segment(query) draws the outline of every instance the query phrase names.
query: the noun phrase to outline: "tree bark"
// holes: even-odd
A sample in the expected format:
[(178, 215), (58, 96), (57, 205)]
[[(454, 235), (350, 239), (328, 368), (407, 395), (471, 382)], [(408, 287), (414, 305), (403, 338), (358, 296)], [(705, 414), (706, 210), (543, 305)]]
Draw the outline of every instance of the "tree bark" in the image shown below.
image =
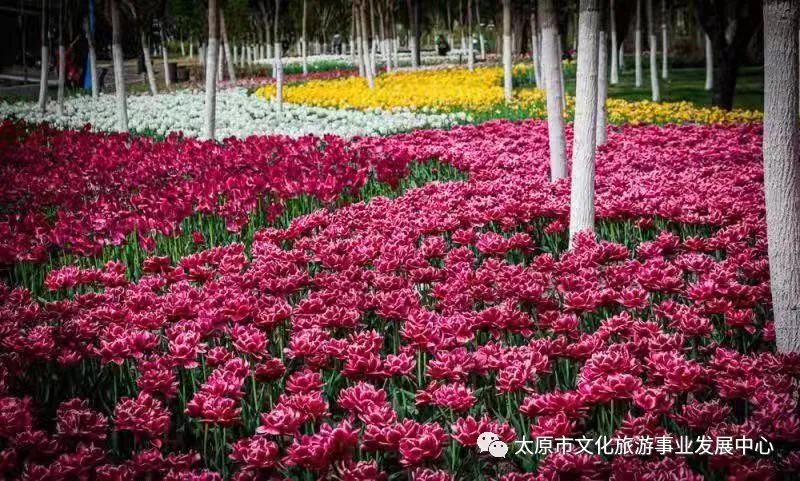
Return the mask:
[(468, 44), (467, 47), (467, 53), (468, 67), (469, 71), (474, 71), (475, 66), (474, 59), (473, 43), (472, 22), (472, 0), (467, 0), (467, 6), (466, 19), (468, 32), (467, 39)]
[(763, 15), (765, 25), (770, 26), (764, 30), (764, 136), (763, 140), (765, 193), (767, 220), (768, 252), (770, 268), (770, 278), (777, 347), (780, 353), (800, 353), (800, 137), (798, 133), (798, 47), (796, 35), (798, 18), (798, 3), (793, 0), (764, 0)]
[(140, 26), (140, 44), (143, 54), (145, 67), (149, 90), (152, 96), (157, 94), (157, 85), (153, 68), (149, 45), (145, 34), (144, 26)]
[(610, 33), (611, 43), (610, 47), (611, 51), (611, 64), (610, 81), (611, 85), (617, 85), (619, 82), (619, 63), (618, 59), (619, 53), (619, 47), (617, 39), (617, 32), (615, 14), (615, 0), (610, 0), (609, 14), (610, 26)]
[[(162, 60), (164, 72), (165, 85), (168, 90), (171, 85), (171, 79), (169, 69), (169, 56), (164, 28), (164, 24), (163, 19), (160, 23), (160, 27), (159, 32), (162, 49)], [(181, 46), (183, 50), (183, 42), (181, 42)]]
[(713, 81), (714, 77), (713, 72), (713, 50), (712, 43), (709, 36), (706, 34), (704, 34), (705, 42), (705, 61), (706, 69), (705, 86), (705, 90), (710, 91), (713, 89)]
[(371, 58), (371, 54), (368, 42), (368, 27), (366, 10), (367, 8), (367, 3), (365, 0), (361, 0), (359, 4), (359, 18), (362, 35), (361, 51), (363, 55), (363, 59), (368, 86), (370, 89), (374, 89), (375, 83), (373, 65)]
[(355, 47), (354, 51), (356, 55), (359, 73), (359, 77), (366, 77), (366, 68), (362, 52), (363, 48), (362, 41), (363, 32), (362, 34), (360, 15), (360, 0), (353, 0), (352, 7), (352, 16), (355, 33)]
[(512, 60), (511, 15), (511, 0), (502, 0), (503, 32), (503, 49), (502, 53), (503, 57), (504, 85), (504, 96), (506, 102), (510, 102), (513, 96), (512, 85)]
[(273, 68), (276, 78), (276, 96), (275, 101), (278, 112), (282, 112), (283, 108), (283, 84), (284, 80), (283, 76), (282, 53), (282, 46), (279, 25), (280, 27), (280, 0), (275, 0), (274, 31), (274, 51), (275, 59), (273, 64)]
[(302, 17), (301, 40), (302, 70), (303, 74), (306, 75), (308, 74), (307, 52), (307, 34), (306, 30), (307, 22), (307, 0), (303, 0), (302, 9)]
[(641, 87), (643, 83), (642, 58), (642, 33), (641, 29), (642, 19), (641, 4), (642, 0), (636, 0), (635, 35), (635, 87)]
[(216, 87), (216, 81), (219, 46), (218, 33), (218, 26), (219, 22), (218, 17), (219, 9), (217, 0), (208, 0), (208, 33), (209, 37), (206, 49), (207, 57), (205, 63), (205, 91), (205, 138), (215, 140)]
[(476, 14), (476, 18), (478, 26), (479, 40), (480, 53), (482, 62), (486, 60), (486, 56), (485, 39), (483, 32), (483, 28), (481, 24), (480, 9), (480, 1), (477, 1), (475, 6)]
[(49, 53), (47, 33), (48, 31), (48, 0), (42, 0), (41, 31), (40, 39), (41, 41), (41, 68), (40, 73), (39, 108), (42, 113), (46, 112), (47, 101), (48, 97), (48, 81), (49, 59)]
[(607, 98), (608, 76), (607, 70), (608, 66), (608, 11), (604, 0), (600, 0), (599, 30), (598, 41), (598, 59), (597, 70), (598, 74), (597, 93), (596, 143), (598, 146), (606, 143), (607, 137), (607, 113), (606, 102)]
[(650, 73), (651, 85), (652, 101), (659, 102), (661, 98), (660, 93), (660, 88), (658, 75), (657, 42), (657, 37), (654, 24), (652, 0), (646, 0), (647, 4), (648, 26), (648, 38), (650, 53), (649, 63), (650, 65)]
[(541, 78), (541, 64), (540, 53), (538, 43), (538, 32), (535, 6), (530, 17), (531, 39), (531, 44), (532, 66), (534, 73), (534, 80), (537, 88), (542, 88), (543, 84)]
[(111, 13), (112, 25), (112, 52), (114, 72), (116, 104), (117, 116), (117, 127), (120, 132), (128, 132), (128, 122), (126, 98), (126, 88), (124, 76), (124, 60), (121, 36), (121, 23), (118, 0), (109, 0)]
[(374, 0), (368, 0), (368, 4), (365, 4), (365, 8), (368, 8), (369, 30), (370, 34), (367, 38), (367, 42), (371, 41), (370, 58), (369, 56), (373, 78), (377, 73), (377, 47), (378, 43), (376, 40), (375, 13), (374, 4)]
[(407, 0), (407, 5), (409, 12), (409, 20), (411, 33), (410, 42), (412, 65), (412, 69), (418, 68), (421, 64), (421, 53), (420, 55), (421, 43), (420, 12), (419, 0)]
[(97, 60), (94, 39), (94, 35), (91, 29), (88, 17), (84, 17), (83, 25), (84, 32), (87, 40), (89, 57), (89, 65), (92, 88), (92, 97), (96, 99), (98, 97), (100, 90), (97, 66)]
[(661, 25), (662, 47), (662, 79), (667, 80), (669, 76), (668, 67), (669, 39), (668, 33), (669, 21), (669, 11), (667, 7), (667, 0), (661, 0)]
[(542, 41), (542, 53), (543, 79), (545, 83), (549, 145), (550, 153), (550, 172), (552, 181), (567, 177), (566, 145), (564, 126), (561, 77), (560, 72), (561, 59), (559, 53), (557, 30), (558, 26), (554, 4), (554, 0), (538, 0), (538, 16), (541, 23)]
[(66, 74), (66, 52), (64, 42), (64, 1), (62, 0), (59, 5), (58, 20), (58, 78), (57, 101), (57, 111), (59, 115), (64, 115), (65, 90)]
[(219, 9), (219, 15), (220, 31), (224, 48), (229, 80), (234, 83), (236, 82), (235, 61), (232, 55), (232, 51), (227, 32), (226, 24), (225, 20), (224, 9)]
[(574, 137), (570, 207), (570, 248), (576, 234), (583, 231), (594, 231), (594, 220), (595, 216), (594, 196), (596, 138), (596, 130), (598, 74), (598, 56), (599, 4), (598, 0), (580, 0), (579, 29)]

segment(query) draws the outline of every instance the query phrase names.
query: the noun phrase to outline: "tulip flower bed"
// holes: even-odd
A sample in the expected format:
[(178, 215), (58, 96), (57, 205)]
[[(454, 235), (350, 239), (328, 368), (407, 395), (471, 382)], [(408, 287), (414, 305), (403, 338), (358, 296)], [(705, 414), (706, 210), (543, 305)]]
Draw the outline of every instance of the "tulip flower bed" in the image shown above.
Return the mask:
[(172, 135), (161, 143), (145, 137), (62, 130), (4, 122), (0, 127), (0, 177), (5, 181), (0, 196), (0, 265), (16, 263), (17, 277), (29, 285), (42, 280), (42, 270), (29, 264), (48, 261), (57, 265), (75, 260), (69, 254), (119, 260), (123, 258), (130, 264), (139, 264), (140, 256), (154, 250), (177, 259), (187, 251), (186, 239), (171, 238), (177, 234), (195, 234), (189, 244), (214, 245), (251, 236), (258, 227), (276, 222), (287, 224), (289, 219), (322, 207), (377, 195), (391, 195), (398, 189), (438, 179), (458, 178), (462, 175), (445, 165), (433, 172), (415, 169), (409, 156), (388, 155), (378, 149), (361, 148), (357, 143), (334, 136), (292, 138), (277, 136), (231, 138), (220, 144)]
[[(359, 140), (352, 149), (392, 158), (437, 159), (470, 174), (466, 182), (432, 182), (393, 199), (381, 197), (295, 218), (286, 228), (258, 229), (249, 246), (239, 242), (198, 251), (177, 260), (155, 255), (141, 261), (142, 277), (131, 283), (121, 262), (94, 269), (67, 267), (51, 271), (45, 281), (50, 293), (36, 298), (23, 286), (0, 288), (0, 344), (0, 473), (28, 479), (303, 480), (527, 480), (774, 479), (800, 470), (800, 420), (797, 396), (800, 358), (773, 353), (758, 126), (621, 127), (598, 152), (597, 181), (598, 239), (584, 234), (565, 252), (569, 182), (548, 182), (546, 126), (540, 122), (501, 122)], [(769, 439), (773, 452), (721, 452), (714, 441), (710, 454), (517, 453), (516, 439), (623, 437), (658, 438), (671, 445), (682, 437)], [(478, 435), (489, 430), (511, 446), (505, 460), (478, 451)], [(160, 191), (166, 205), (175, 201)]]
[[(329, 108), (382, 109), (408, 108), (423, 112), (444, 112), (465, 111), (478, 120), (497, 118), (546, 118), (546, 99), (542, 90), (531, 88), (515, 89), (513, 103), (505, 104), (502, 83), (502, 69), (497, 67), (484, 67), (471, 72), (462, 68), (452, 68), (407, 72), (398, 72), (377, 76), (375, 89), (369, 89), (365, 79), (354, 77), (311, 81), (286, 87), (283, 95), (288, 102)], [(615, 124), (638, 124), (697, 123), (702, 124), (760, 122), (764, 116), (761, 112), (742, 110), (727, 111), (717, 108), (697, 107), (688, 102), (667, 102), (657, 103), (646, 101), (633, 102), (612, 98), (607, 101), (608, 121)], [(514, 69), (515, 83), (530, 77), (530, 68), (524, 65), (516, 65)], [(267, 84), (258, 89), (255, 94), (270, 100), (275, 94), (275, 86)], [(574, 98), (568, 96), (565, 117), (570, 118), (574, 115)], [(565, 61), (565, 69), (571, 65)]]
[[(461, 113), (449, 114), (419, 113), (400, 108), (387, 112), (376, 109), (365, 111), (320, 108), (284, 103), (282, 111), (258, 98), (250, 95), (242, 87), (219, 92), (217, 98), (217, 137), (222, 138), (231, 136), (244, 137), (251, 135), (276, 134), (296, 137), (309, 134), (320, 135), (332, 134), (346, 137), (377, 134), (382, 135), (422, 128), (437, 128), (450, 126), (468, 120), (468, 115)], [(192, 137), (203, 135), (205, 98), (203, 92), (189, 91), (177, 91), (154, 96), (146, 95), (129, 96), (128, 102), (129, 129), (137, 133), (162, 137), (176, 131)], [(66, 100), (64, 115), (58, 115), (55, 102), (50, 103), (46, 113), (42, 114), (36, 104), (30, 102), (0, 103), (0, 118), (12, 118), (34, 123), (47, 122), (61, 128), (82, 128), (89, 123), (94, 131), (117, 131), (115, 99), (113, 95), (104, 95), (95, 100), (82, 97), (73, 97)]]

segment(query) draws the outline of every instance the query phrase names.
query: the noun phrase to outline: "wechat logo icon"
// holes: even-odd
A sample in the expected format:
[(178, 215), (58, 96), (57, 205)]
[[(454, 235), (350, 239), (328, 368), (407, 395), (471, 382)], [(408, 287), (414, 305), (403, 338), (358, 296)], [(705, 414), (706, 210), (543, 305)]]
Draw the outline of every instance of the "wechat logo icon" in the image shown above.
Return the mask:
[(492, 457), (499, 458), (505, 458), (508, 451), (508, 447), (506, 443), (500, 440), (499, 436), (491, 432), (485, 432), (478, 435), (477, 444), (481, 453), (488, 452)]

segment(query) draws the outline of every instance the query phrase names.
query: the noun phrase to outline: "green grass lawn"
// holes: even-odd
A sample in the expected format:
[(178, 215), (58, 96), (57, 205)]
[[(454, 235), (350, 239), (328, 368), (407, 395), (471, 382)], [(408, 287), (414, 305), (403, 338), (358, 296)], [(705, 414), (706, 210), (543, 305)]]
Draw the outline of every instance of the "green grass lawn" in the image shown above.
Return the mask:
[[(704, 90), (705, 76), (705, 70), (694, 68), (670, 69), (670, 78), (666, 80), (661, 79), (659, 69), (659, 77), (662, 101), (688, 101), (700, 106), (711, 106), (711, 92)], [(738, 78), (736, 95), (734, 99), (734, 107), (749, 110), (763, 110), (763, 69), (759, 67), (745, 67), (740, 69)], [(615, 86), (609, 85), (609, 96), (629, 100), (651, 100), (650, 86), (649, 64), (645, 63), (643, 71), (643, 86), (639, 88), (634, 87), (634, 68), (632, 60), (628, 59), (625, 72), (620, 75), (620, 83)], [(566, 89), (571, 96), (575, 94), (575, 77), (567, 77), (566, 82)]]

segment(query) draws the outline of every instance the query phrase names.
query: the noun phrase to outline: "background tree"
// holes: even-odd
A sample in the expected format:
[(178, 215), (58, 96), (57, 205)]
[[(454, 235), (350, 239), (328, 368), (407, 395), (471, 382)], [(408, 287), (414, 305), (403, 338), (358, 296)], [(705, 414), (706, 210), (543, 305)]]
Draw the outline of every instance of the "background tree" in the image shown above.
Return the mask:
[(651, 97), (653, 102), (659, 102), (661, 98), (658, 74), (658, 63), (657, 54), (658, 50), (657, 45), (657, 37), (655, 29), (655, 24), (653, 6), (653, 0), (646, 0), (647, 9), (648, 35), (648, 40), (650, 53), (649, 57), (651, 88)]
[(64, 37), (65, 9), (65, 0), (59, 0), (58, 3), (57, 26), (58, 54), (58, 78), (57, 101), (57, 111), (59, 115), (64, 115), (64, 111), (66, 74), (66, 50)]
[(49, 9), (48, 0), (42, 0), (41, 5), (41, 20), (40, 43), (41, 41), (40, 77), (39, 100), (38, 99), (39, 109), (43, 114), (46, 110), (48, 91), (49, 52), (48, 41), (48, 27)]
[(599, 0), (580, 0), (579, 15), (579, 30), (574, 135), (570, 201), (570, 223), (569, 234), (571, 247), (576, 233), (587, 230), (594, 231), (594, 196), (596, 138), (598, 43), (599, 21)]
[(764, 34), (764, 136), (763, 140), (765, 196), (766, 200), (768, 250), (776, 340), (779, 352), (800, 352), (800, 138), (798, 131), (798, 46), (797, 30), (799, 6), (797, 0), (764, 0), (763, 16), (766, 27)]
[(761, 0), (695, 0), (698, 19), (711, 41), (713, 53), (714, 69), (712, 105), (728, 110), (732, 110), (738, 74), (739, 65), (746, 52), (746, 48), (751, 39), (760, 26), (762, 21)]
[(126, 96), (126, 87), (124, 75), (124, 57), (122, 43), (122, 38), (121, 15), (118, 0), (109, 0), (108, 8), (112, 26), (112, 50), (115, 90), (118, 131), (123, 132), (128, 132), (128, 122)]
[(208, 0), (208, 46), (206, 50), (205, 73), (205, 138), (215, 140), (216, 89), (216, 85), (217, 65), (219, 53), (218, 26), (219, 26), (218, 15), (219, 8), (217, 0)]
[(598, 43), (598, 60), (597, 75), (598, 81), (596, 131), (596, 145), (602, 145), (606, 143), (607, 137), (607, 110), (606, 105), (608, 85), (608, 51), (609, 9), (608, 0), (600, 0), (600, 9)]
[(502, 22), (503, 48), (502, 52), (503, 58), (504, 86), (504, 94), (506, 102), (510, 102), (512, 98), (513, 75), (512, 70), (512, 47), (511, 24), (511, 0), (502, 0)]
[(550, 174), (553, 181), (567, 177), (566, 147), (564, 127), (562, 92), (561, 61), (558, 44), (558, 24), (553, 0), (538, 0), (538, 17), (541, 24), (540, 29), (542, 33), (542, 50), (543, 80), (545, 85), (549, 144), (550, 152)]
[(634, 34), (635, 54), (634, 63), (635, 61), (635, 85), (637, 88), (642, 86), (643, 82), (642, 59), (642, 0), (636, 0), (635, 30)]

